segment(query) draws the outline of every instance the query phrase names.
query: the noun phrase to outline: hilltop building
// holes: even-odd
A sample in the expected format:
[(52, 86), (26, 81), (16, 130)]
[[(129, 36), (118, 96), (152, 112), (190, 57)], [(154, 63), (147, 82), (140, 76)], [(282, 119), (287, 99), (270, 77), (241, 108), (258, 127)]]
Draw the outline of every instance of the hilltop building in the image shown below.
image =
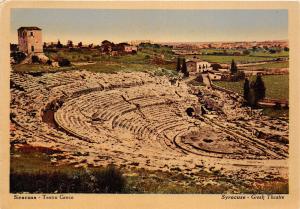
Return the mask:
[(20, 27), (18, 30), (18, 37), (19, 51), (23, 52), (27, 54), (36, 53), (43, 53), (42, 33), (42, 31), (40, 28), (36, 27)]

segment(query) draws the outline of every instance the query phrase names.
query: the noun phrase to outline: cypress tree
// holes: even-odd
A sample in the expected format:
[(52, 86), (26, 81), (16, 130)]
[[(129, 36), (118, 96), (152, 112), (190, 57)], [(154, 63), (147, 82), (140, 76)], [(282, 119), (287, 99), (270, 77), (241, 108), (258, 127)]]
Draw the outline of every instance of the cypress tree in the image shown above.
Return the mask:
[(189, 76), (189, 72), (188, 72), (186, 64), (186, 60), (184, 58), (183, 61), (181, 69), (181, 72), (185, 75), (183, 76), (188, 77)]
[(255, 85), (254, 81), (253, 80), (250, 84), (250, 87), (247, 99), (248, 104), (252, 107), (255, 107), (257, 104), (256, 95), (254, 87)]
[(255, 96), (257, 101), (265, 98), (265, 94), (266, 90), (265, 85), (262, 79), (262, 77), (259, 73), (256, 78), (255, 85), (254, 83)]
[(177, 58), (177, 62), (176, 71), (179, 72), (180, 72), (181, 68), (181, 64), (180, 61), (181, 61), (179, 57)]
[(236, 74), (238, 70), (238, 69), (235, 62), (234, 61), (233, 59), (231, 63), (231, 69), (230, 67), (231, 74)]
[(244, 87), (243, 91), (244, 89), (244, 99), (247, 100), (248, 100), (249, 90), (250, 92), (250, 86), (248, 78), (245, 78)]

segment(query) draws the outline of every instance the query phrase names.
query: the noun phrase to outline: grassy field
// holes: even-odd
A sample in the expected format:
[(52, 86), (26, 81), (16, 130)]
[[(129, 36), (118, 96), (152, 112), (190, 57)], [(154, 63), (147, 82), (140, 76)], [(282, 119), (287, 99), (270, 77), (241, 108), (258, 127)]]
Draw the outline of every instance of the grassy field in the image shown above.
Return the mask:
[(274, 62), (262, 64), (256, 65), (255, 66), (251, 66), (250, 68), (255, 69), (264, 69), (268, 70), (266, 69), (281, 68), (289, 68), (289, 62), (287, 61), (283, 62)]
[[(257, 62), (262, 61), (268, 61), (273, 60), (277, 58), (285, 58), (289, 56), (289, 52), (285, 51), (278, 52), (273, 54), (266, 51), (258, 50), (260, 51), (255, 51), (249, 50), (251, 54), (247, 55), (234, 56), (232, 55), (209, 55), (209, 53), (224, 53), (224, 51), (229, 54), (237, 52), (242, 53), (242, 50), (232, 49), (225, 50), (221, 49), (202, 49), (199, 51), (203, 54), (201, 55), (197, 55), (197, 57), (201, 59), (209, 62), (213, 62), (225, 64), (230, 64), (233, 59), (236, 63), (241, 64)], [(188, 57), (192, 57), (194, 56), (190, 56)]]
[(289, 52), (288, 51), (284, 51), (278, 52), (273, 54), (268, 52), (262, 51), (257, 51), (255, 52), (251, 52), (250, 56), (251, 55), (253, 56), (268, 57), (278, 58), (283, 57), (287, 57), (289, 56)]
[(274, 59), (271, 57), (263, 57), (247, 55), (237, 56), (226, 56), (208, 55), (202, 55), (198, 57), (201, 59), (209, 62), (213, 62), (225, 64), (230, 64), (232, 61), (233, 59), (237, 64), (241, 64), (250, 63), (261, 61), (272, 60)]
[[(288, 95), (289, 89), (289, 75), (269, 75), (267, 76), (263, 76), (263, 80), (265, 84), (266, 88), (266, 97), (276, 99), (288, 99), (289, 97), (289, 93)], [(218, 82), (214, 82), (215, 84), (230, 90), (237, 92), (241, 94), (243, 93), (243, 87), (244, 81), (235, 82), (231, 82), (219, 81)], [(254, 77), (251, 77), (251, 80), (255, 80), (256, 76), (252, 76)]]
[(241, 50), (235, 49), (225, 49), (227, 50), (221, 49), (200, 49), (199, 52), (203, 54), (219, 53), (225, 53), (223, 52), (230, 53), (241, 52)]

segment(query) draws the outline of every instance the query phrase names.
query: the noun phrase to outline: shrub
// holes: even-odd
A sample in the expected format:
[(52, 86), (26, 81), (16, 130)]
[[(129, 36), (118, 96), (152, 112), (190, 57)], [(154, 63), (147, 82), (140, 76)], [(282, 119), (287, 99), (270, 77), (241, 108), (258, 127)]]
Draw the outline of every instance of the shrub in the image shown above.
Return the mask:
[(32, 58), (32, 63), (39, 63), (40, 61), (38, 57), (39, 56), (33, 55)]
[(13, 52), (9, 55), (12, 57), (16, 63), (17, 64), (18, 64), (23, 61), (26, 57), (26, 54), (22, 52)]
[(57, 53), (58, 51), (59, 50), (48, 48), (44, 51), (46, 52)]
[(221, 68), (223, 67), (221, 65), (217, 63), (213, 63), (212, 65), (211, 63), (211, 68), (212, 66), (213, 70), (217, 71)]
[(249, 55), (250, 53), (250, 51), (246, 49), (247, 50), (243, 50), (242, 54), (243, 52), (243, 55)]
[(231, 81), (236, 82), (240, 80), (244, 80), (245, 79), (245, 75), (244, 71), (236, 71), (238, 72), (232, 75), (231, 76)]
[(203, 78), (201, 74), (197, 76), (195, 80), (198, 82), (202, 83), (203, 82)]
[(20, 173), (15, 172), (11, 170), (10, 177), (10, 192), (13, 193), (27, 192), (32, 193), (118, 193), (125, 192), (126, 185), (126, 181), (121, 172), (113, 166), (107, 166), (109, 167), (99, 170), (90, 172), (86, 170), (78, 170), (72, 174), (63, 173), (58, 171), (50, 172)]
[(52, 65), (52, 61), (50, 60), (51, 59), (47, 60), (46, 64), (48, 65)]
[(87, 55), (84, 56), (85, 61), (91, 61), (91, 56)]
[(70, 61), (67, 59), (63, 58), (64, 59), (60, 59), (58, 62), (59, 66), (62, 67), (66, 67), (71, 65)]
[(124, 177), (123, 177), (121, 172), (114, 167), (115, 166), (110, 165), (102, 172), (94, 172), (92, 175), (95, 177), (96, 181), (95, 185), (96, 187), (96, 191), (102, 193), (119, 193), (123, 191), (124, 191), (126, 182)]
[(234, 60), (232, 60), (230, 70), (232, 75), (233, 74), (234, 74), (238, 72), (238, 69), (236, 64)]
[(10, 176), (10, 192), (15, 193), (21, 192), (38, 193), (52, 193), (56, 191), (61, 193), (62, 192), (69, 192), (68, 186), (69, 178), (66, 174), (58, 173), (59, 172), (54, 172), (50, 174), (48, 173), (36, 173), (32, 174), (28, 173), (11, 173)]
[(269, 49), (269, 53), (274, 54), (276, 53), (276, 50), (274, 49)]

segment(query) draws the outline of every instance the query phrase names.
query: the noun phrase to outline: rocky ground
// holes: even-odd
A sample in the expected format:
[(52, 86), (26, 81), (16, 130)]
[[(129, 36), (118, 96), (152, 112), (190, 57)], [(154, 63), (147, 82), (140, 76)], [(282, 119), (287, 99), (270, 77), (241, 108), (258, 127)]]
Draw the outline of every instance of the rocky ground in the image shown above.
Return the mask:
[(141, 171), (155, 174), (157, 178), (172, 180), (170, 176), (183, 175), (182, 179), (178, 178), (173, 179), (181, 184), (206, 185), (220, 184), (220, 178), (226, 186), (225, 192), (242, 192), (234, 186), (239, 182), (246, 188), (256, 183), (273, 181), (282, 182), (288, 179), (288, 118), (274, 119), (264, 116), (260, 112), (242, 106), (242, 98), (235, 94), (231, 94), (205, 87), (191, 87), (181, 80), (170, 81), (167, 77), (159, 77), (144, 73), (133, 73), (99, 74), (83, 71), (64, 72), (41, 74), (20, 74), (12, 73), (11, 78), (11, 144), (17, 149), (23, 146), (45, 147), (58, 151), (50, 154), (52, 163), (58, 165), (72, 165), (76, 167), (93, 167), (114, 164), (124, 169), (127, 176), (141, 175)]

